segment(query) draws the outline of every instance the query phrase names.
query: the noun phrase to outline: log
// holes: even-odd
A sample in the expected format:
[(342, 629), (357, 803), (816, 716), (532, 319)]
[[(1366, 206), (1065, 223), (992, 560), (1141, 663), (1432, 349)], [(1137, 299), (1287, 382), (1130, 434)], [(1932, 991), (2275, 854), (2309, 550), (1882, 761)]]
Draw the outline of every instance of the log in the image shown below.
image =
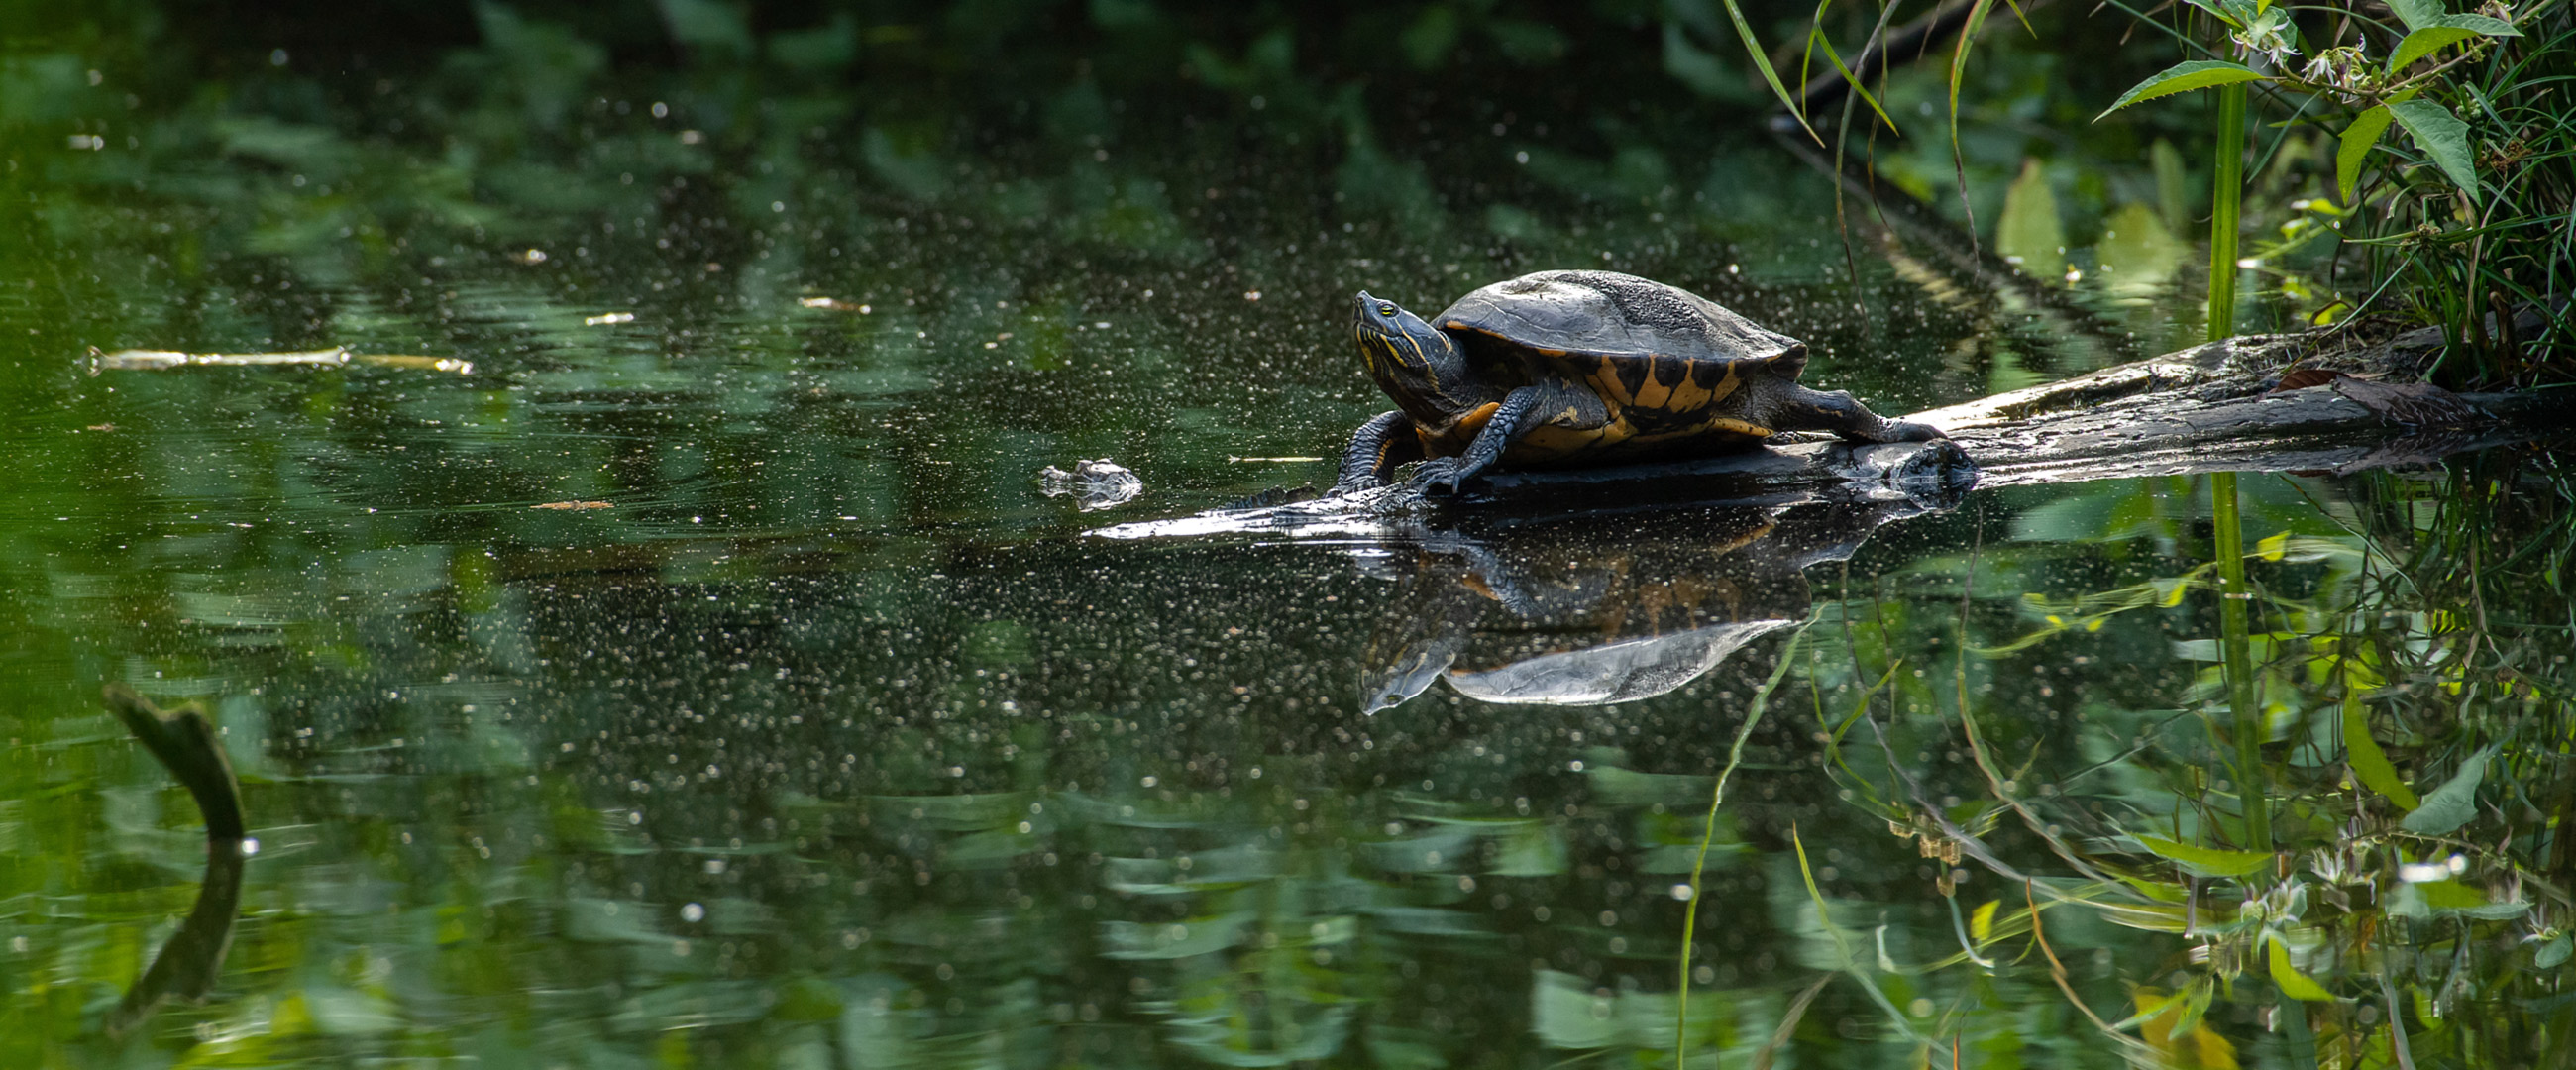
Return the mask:
[(1947, 441), (1872, 445), (1810, 440), (1700, 459), (1588, 469), (1493, 472), (1455, 499), (1429, 500), (1410, 484), (1099, 528), (1092, 535), (1117, 539), (1247, 534), (1308, 538), (1384, 538), (1408, 519), (1458, 510), (1549, 515), (1610, 514), (1688, 506), (1903, 502), (1943, 509), (1972, 489), (2227, 471), (2341, 473), (2428, 463), (2450, 454), (2539, 438), (2576, 421), (2576, 394), (2564, 389), (2458, 395), (2407, 379), (2441, 349), (2440, 332), (2428, 328), (2362, 346), (2330, 349), (2325, 332), (2227, 339), (2033, 388), (1907, 415), (1948, 432)]

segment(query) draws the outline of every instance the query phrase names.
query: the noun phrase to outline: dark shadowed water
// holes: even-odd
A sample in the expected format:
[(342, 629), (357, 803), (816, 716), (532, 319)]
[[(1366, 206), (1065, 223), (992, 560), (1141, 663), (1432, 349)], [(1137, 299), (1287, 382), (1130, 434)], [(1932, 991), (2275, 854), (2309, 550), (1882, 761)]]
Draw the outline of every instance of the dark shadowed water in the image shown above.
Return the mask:
[[(34, 1066), (360, 1064), (523, 1066), (1672, 1065), (1692, 872), (1703, 865), (1682, 1042), (1693, 1066), (2562, 1065), (2568, 1056), (2567, 627), (2568, 473), (2548, 450), (2509, 450), (2405, 474), (2246, 477), (2273, 852), (2250, 851), (2218, 655), (2206, 484), (2181, 478), (1972, 493), (1957, 501), (1424, 517), (1378, 538), (1110, 540), (1084, 532), (1329, 479), (1343, 435), (1382, 407), (1348, 342), (1347, 295), (1362, 287), (1428, 311), (1479, 285), (1539, 267), (1615, 267), (1692, 288), (1817, 348), (1808, 379), (1901, 413), (2155, 353), (2196, 336), (2182, 243), (2078, 250), (2086, 281), (1980, 282), (1945, 245), (1838, 238), (1830, 184), (1763, 141), (1587, 158), (1517, 131), (1465, 147), (1497, 175), (1453, 190), (1385, 157), (1323, 173), (1293, 145), (1147, 139), (1047, 160), (913, 158), (891, 143), (765, 156), (680, 124), (603, 137), (581, 167), (508, 169), (256, 119), (187, 132), (206, 153), (19, 147), (0, 267), (0, 725), (0, 1063)], [(105, 682), (208, 711), (241, 787), (253, 852), (218, 972), (116, 1040), (102, 1030), (197, 896), (205, 854), (195, 805), (99, 699)], [(1131, 468), (1144, 493), (1099, 512), (1044, 493), (1038, 472), (1088, 457)], [(123, 349), (238, 355), (346, 348), (299, 364), (141, 368)]]

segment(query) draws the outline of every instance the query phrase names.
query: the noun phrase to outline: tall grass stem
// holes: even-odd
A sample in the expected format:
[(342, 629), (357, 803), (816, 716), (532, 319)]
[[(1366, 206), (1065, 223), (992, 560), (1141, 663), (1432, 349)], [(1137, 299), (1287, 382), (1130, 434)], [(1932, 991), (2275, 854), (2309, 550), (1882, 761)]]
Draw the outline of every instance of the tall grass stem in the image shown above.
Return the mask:
[(1773, 672), (1754, 694), (1731, 747), (1728, 760), (1716, 779), (1701, 841), (1692, 868), (1685, 908), (1685, 924), (1679, 960), (1679, 982), (1676, 994), (1675, 1070), (1682, 1070), (1686, 1061), (1691, 962), (1696, 920), (1701, 905), (1702, 879), (1706, 858), (1713, 843), (1719, 811), (1727, 783), (1740, 764), (1747, 739), (1763, 715), (1769, 698), (1791, 670), (1813, 623), (1812, 617), (1783, 649)]

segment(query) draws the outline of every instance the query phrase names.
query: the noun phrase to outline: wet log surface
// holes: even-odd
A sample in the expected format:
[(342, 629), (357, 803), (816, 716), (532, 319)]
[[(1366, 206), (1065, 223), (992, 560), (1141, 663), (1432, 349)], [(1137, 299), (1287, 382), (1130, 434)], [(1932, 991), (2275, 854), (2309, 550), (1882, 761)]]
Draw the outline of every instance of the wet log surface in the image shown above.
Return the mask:
[(2453, 453), (2545, 437), (2576, 424), (2576, 390), (2457, 395), (2411, 380), (2442, 345), (2438, 333), (2426, 329), (2364, 346), (2328, 350), (2310, 335), (2245, 336), (2100, 370), (2056, 383), (1907, 415), (1947, 431), (1949, 441), (1873, 445), (1806, 440), (1698, 460), (1559, 471), (1495, 472), (1455, 500), (1431, 501), (1404, 484), (1348, 495), (1216, 510), (1178, 519), (1125, 524), (1092, 532), (1115, 539), (1231, 533), (1318, 537), (1380, 537), (1395, 518), (1462, 510), (1507, 513), (1614, 513), (1692, 505), (1912, 501), (1938, 509), (1971, 489), (2222, 471), (2333, 473), (2423, 464)]

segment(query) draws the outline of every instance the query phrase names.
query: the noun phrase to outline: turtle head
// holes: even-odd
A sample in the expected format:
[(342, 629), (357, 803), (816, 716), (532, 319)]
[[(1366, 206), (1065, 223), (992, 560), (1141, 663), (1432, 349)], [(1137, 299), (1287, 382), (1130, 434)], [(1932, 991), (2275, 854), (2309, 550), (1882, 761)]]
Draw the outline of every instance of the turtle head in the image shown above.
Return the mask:
[(1402, 307), (1362, 291), (1357, 294), (1355, 332), (1364, 364), (1376, 383), (1407, 412), (1419, 419), (1442, 422), (1480, 403), (1475, 383), (1470, 382), (1465, 357), (1451, 337)]

